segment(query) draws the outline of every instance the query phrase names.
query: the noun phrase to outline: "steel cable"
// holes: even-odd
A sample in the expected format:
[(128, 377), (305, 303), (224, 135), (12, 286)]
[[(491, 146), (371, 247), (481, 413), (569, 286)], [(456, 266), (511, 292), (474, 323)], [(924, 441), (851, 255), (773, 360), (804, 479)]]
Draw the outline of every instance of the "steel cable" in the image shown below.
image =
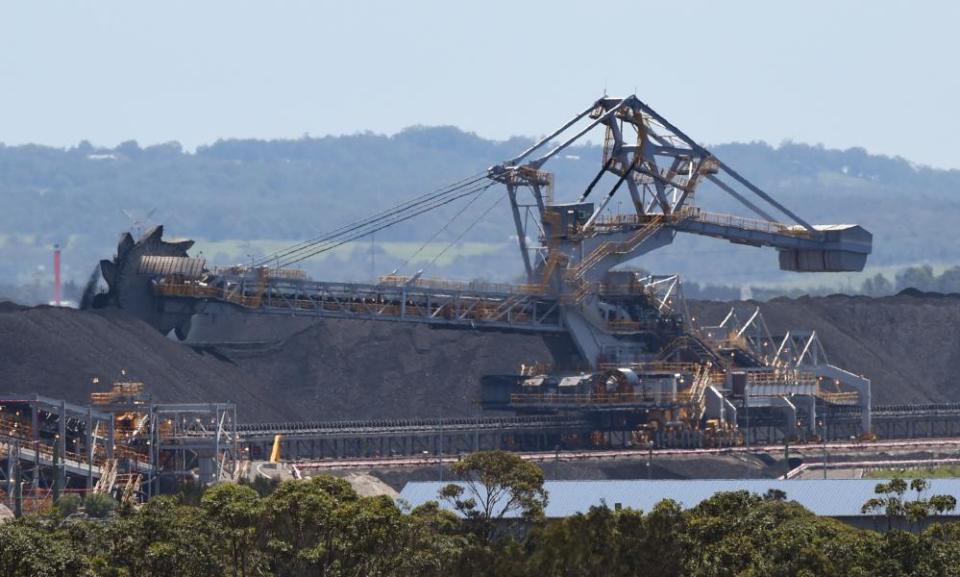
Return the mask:
[(479, 194), (475, 195), (439, 229), (427, 240), (422, 243), (413, 254), (405, 259), (394, 270), (395, 273), (399, 272), (418, 256), (421, 252), (451, 225), (457, 218), (463, 214), (482, 196), (486, 189), (485, 187)]
[(486, 172), (476, 174), (430, 192), (397, 204), (377, 214), (352, 222), (313, 238), (274, 252), (254, 263), (260, 266), (292, 256), (302, 251), (309, 250), (316, 245), (336, 238), (357, 229), (383, 220), (392, 216), (447, 196), (486, 179)]
[(503, 199), (507, 195), (504, 195), (499, 197), (476, 219), (463, 231), (431, 260), (427, 266), (433, 266), (439, 258), (443, 256), (451, 247), (460, 242), (466, 234), (467, 234), (495, 208)]
[(279, 267), (286, 267), (336, 248), (352, 241), (387, 228), (465, 197), (481, 192), (497, 183), (491, 181), (480, 186), (475, 186), (464, 191), (460, 189), (452, 192), (457, 192), (454, 196), (445, 197), (447, 193), (431, 200), (429, 204), (413, 212), (403, 211), (390, 215), (385, 215), (373, 221), (361, 224), (323, 241), (318, 242), (310, 247), (306, 247), (285, 260), (279, 261)]

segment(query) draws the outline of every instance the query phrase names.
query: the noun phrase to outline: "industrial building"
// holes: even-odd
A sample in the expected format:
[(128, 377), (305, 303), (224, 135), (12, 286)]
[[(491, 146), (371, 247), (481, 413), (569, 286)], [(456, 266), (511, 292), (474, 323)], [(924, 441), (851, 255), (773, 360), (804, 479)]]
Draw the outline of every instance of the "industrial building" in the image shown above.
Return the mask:
[(0, 395), (0, 456), (4, 464), (0, 473), (0, 492), (13, 509), (19, 510), (23, 499), (55, 499), (65, 492), (86, 492), (110, 494), (120, 500), (143, 501), (154, 495), (172, 490), (181, 482), (204, 484), (236, 478), (241, 461), (236, 430), (235, 406), (223, 403), (171, 404), (155, 403), (139, 382), (117, 382), (109, 391), (94, 393), (86, 406), (41, 396), (7, 393)]

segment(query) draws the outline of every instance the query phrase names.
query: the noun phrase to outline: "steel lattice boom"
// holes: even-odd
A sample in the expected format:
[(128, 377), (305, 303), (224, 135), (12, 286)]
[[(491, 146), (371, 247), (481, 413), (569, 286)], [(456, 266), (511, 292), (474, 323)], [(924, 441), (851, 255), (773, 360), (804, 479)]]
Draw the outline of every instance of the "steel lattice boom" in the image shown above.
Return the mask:
[[(778, 248), (781, 269), (802, 272), (862, 271), (872, 246), (872, 235), (857, 225), (812, 225), (727, 165), (633, 95), (622, 99), (604, 97), (519, 155), (488, 170), (489, 177), (506, 185), (528, 278), (563, 288), (554, 275), (574, 267), (577, 277), (602, 277), (611, 267), (670, 243), (677, 231), (716, 237), (743, 244)], [(552, 175), (541, 170), (550, 159), (600, 126), (606, 130), (600, 169), (576, 202), (556, 203), (551, 197)], [(694, 205), (697, 190), (705, 180), (734, 199), (752, 214), (744, 216), (709, 213)], [(521, 188), (530, 189), (539, 218), (539, 247), (528, 246), (530, 235), (522, 223), (518, 195)], [(631, 212), (605, 216), (611, 200), (624, 188), (628, 193)], [(606, 193), (595, 192), (604, 175), (612, 175), (616, 181)], [(786, 216), (787, 223), (778, 221), (772, 213)], [(561, 260), (566, 266), (557, 267), (554, 263)]]
[[(870, 380), (829, 364), (816, 334), (796, 330), (773, 339), (757, 310), (743, 324), (733, 314), (717, 327), (697, 327), (688, 316), (678, 275), (647, 275), (615, 268), (672, 242), (679, 232), (778, 250), (780, 269), (801, 272), (861, 271), (872, 248), (872, 235), (857, 225), (812, 225), (709, 152), (635, 96), (623, 98), (601, 98), (516, 157), (471, 176), (277, 252), (252, 265), (210, 269), (202, 259), (189, 257), (190, 241), (167, 243), (159, 226), (135, 242), (129, 234), (122, 237), (115, 259), (100, 264), (110, 289), (105, 299), (144, 318), (165, 332), (188, 338), (195, 318), (218, 326), (217, 319), (243, 313), (305, 318), (347, 318), (421, 323), (466, 329), (481, 328), (569, 334), (590, 374), (551, 380), (551, 375), (526, 375), (505, 403), (520, 412), (584, 411), (620, 415), (631, 431), (650, 426), (645, 438), (682, 442), (671, 435), (711, 429), (714, 442), (732, 442), (739, 418), (787, 419), (785, 434), (817, 433), (817, 403), (830, 407), (856, 403), (862, 431), (871, 431)], [(313, 281), (301, 273), (284, 267), (461, 199), (469, 203), (498, 183), (506, 188), (527, 280), (521, 285), (463, 282), (390, 274), (371, 284)], [(606, 132), (597, 174), (577, 197), (564, 202), (554, 198), (554, 177), (544, 167), (561, 152), (600, 128)], [(718, 214), (701, 208), (706, 195), (725, 195), (737, 202), (745, 214)], [(626, 212), (610, 211), (615, 195), (628, 195)], [(536, 231), (527, 229), (526, 210), (534, 210)]]

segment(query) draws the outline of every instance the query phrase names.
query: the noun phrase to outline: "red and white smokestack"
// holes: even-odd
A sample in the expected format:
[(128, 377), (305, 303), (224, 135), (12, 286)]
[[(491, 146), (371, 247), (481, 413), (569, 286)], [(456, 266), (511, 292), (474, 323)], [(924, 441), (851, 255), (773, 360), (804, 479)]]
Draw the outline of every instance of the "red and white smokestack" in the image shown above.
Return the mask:
[(54, 269), (54, 303), (57, 307), (61, 306), (61, 251), (59, 245), (55, 243), (54, 248), (54, 261), (53, 265)]

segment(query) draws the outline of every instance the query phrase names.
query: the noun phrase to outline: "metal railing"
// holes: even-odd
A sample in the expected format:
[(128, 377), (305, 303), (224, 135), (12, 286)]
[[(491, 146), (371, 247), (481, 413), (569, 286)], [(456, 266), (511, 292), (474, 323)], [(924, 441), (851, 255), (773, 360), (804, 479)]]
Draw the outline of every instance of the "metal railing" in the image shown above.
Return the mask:
[(609, 295), (613, 296), (624, 295), (634, 295), (643, 294), (649, 297), (655, 296), (656, 292), (649, 286), (639, 282), (621, 283), (617, 284), (601, 283), (597, 286), (597, 293), (600, 295)]
[(610, 332), (617, 333), (633, 333), (640, 332), (645, 329), (649, 329), (650, 325), (634, 321), (624, 320), (611, 320), (607, 322), (607, 328)]
[(731, 214), (708, 212), (697, 207), (687, 206), (672, 214), (670, 219), (676, 221), (690, 219), (699, 222), (721, 226), (780, 235), (785, 235), (808, 238), (812, 237), (810, 232), (801, 227), (793, 227), (783, 223), (743, 217)]
[[(498, 285), (486, 283), (462, 283), (455, 281), (433, 281), (420, 279), (413, 287), (441, 288), (466, 295), (461, 295), (470, 301), (462, 301), (462, 310), (456, 309), (452, 300), (430, 299), (429, 295), (420, 297), (408, 294), (405, 303), (399, 294), (380, 294), (378, 287), (369, 287), (365, 294), (345, 294), (321, 292), (297, 295), (268, 292), (262, 295), (247, 296), (240, 292), (239, 285), (228, 290), (182, 282), (162, 282), (154, 286), (158, 295), (218, 299), (252, 308), (259, 308), (269, 299), (270, 306), (276, 308), (368, 315), (378, 317), (398, 317), (487, 321), (503, 320), (512, 324), (528, 323), (533, 318), (523, 297), (535, 297), (544, 293), (543, 285)], [(401, 283), (402, 277), (385, 277), (382, 283), (393, 290), (407, 283)]]
[(495, 293), (532, 295), (543, 294), (545, 287), (541, 284), (522, 284), (496, 283), (472, 281), (459, 281), (447, 279), (431, 278), (417, 278), (401, 275), (385, 275), (378, 278), (378, 285), (400, 287), (406, 286), (462, 292), (469, 291)]
[(326, 436), (335, 436), (348, 434), (369, 435), (436, 432), (441, 430), (448, 433), (468, 431), (507, 431), (514, 430), (578, 428), (585, 426), (587, 422), (577, 417), (558, 415), (533, 415), (529, 416), (499, 417), (485, 417), (401, 419), (341, 421), (314, 421), (279, 423), (250, 423), (237, 425), (237, 434), (244, 441), (256, 438), (271, 438), (276, 434), (293, 437)]
[(669, 373), (673, 374), (694, 373), (699, 369), (700, 365), (696, 363), (668, 362), (653, 361), (651, 362), (618, 363), (608, 362), (601, 362), (597, 367), (601, 370), (612, 370), (624, 368), (632, 370), (639, 373)]
[(644, 403), (667, 404), (680, 404), (689, 403), (692, 399), (691, 391), (679, 391), (675, 394), (671, 391), (665, 391), (659, 394), (648, 390), (648, 392), (616, 393), (515, 393), (510, 395), (511, 403), (516, 404), (568, 404), (581, 405), (604, 404), (631, 404)]
[(661, 227), (663, 220), (662, 215), (654, 215), (646, 220), (643, 227), (635, 231), (625, 241), (605, 241), (599, 245), (575, 267), (568, 270), (568, 278), (573, 280), (581, 278), (585, 272), (597, 264), (604, 258), (613, 254), (624, 254), (634, 250)]
[(594, 226), (599, 227), (609, 227), (632, 226), (647, 225), (654, 217), (654, 215), (631, 213), (615, 213), (601, 215), (597, 217), (594, 222)]
[(816, 396), (832, 404), (845, 405), (855, 404), (859, 399), (859, 394), (856, 392), (832, 392), (818, 391)]

